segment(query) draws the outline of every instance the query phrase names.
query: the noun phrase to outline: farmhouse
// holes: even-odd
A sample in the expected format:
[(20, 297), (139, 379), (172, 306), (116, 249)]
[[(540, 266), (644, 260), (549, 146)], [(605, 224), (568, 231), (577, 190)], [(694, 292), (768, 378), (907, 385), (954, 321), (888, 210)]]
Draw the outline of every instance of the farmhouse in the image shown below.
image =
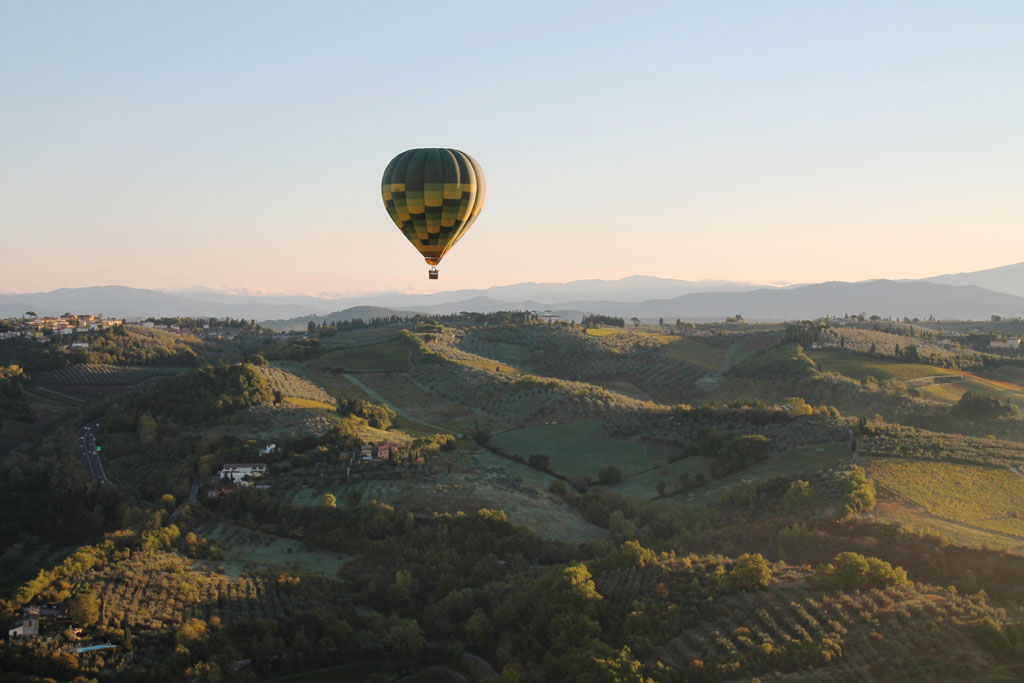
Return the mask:
[(249, 481), (256, 478), (262, 477), (266, 470), (266, 463), (231, 463), (225, 464), (219, 472), (220, 480), (227, 479), (236, 484), (249, 485)]
[(44, 618), (51, 621), (46, 622), (51, 626), (71, 621), (70, 606), (64, 603), (46, 603), (44, 604), (32, 604), (24, 606), (21, 610), (20, 616), (10, 624), (8, 631), (9, 637), (16, 637), (29, 638), (39, 636), (41, 631), (41, 623)]
[(360, 447), (359, 460), (363, 462), (382, 461), (387, 461), (393, 459), (402, 449), (401, 445), (392, 441), (385, 441), (375, 445), (370, 443), (364, 444)]
[(34, 637), (39, 635), (39, 616), (37, 614), (33, 616), (23, 616), (12, 622), (8, 631), (9, 637)]
[(377, 460), (386, 460), (390, 458), (392, 454), (397, 455), (401, 450), (401, 445), (392, 441), (384, 441), (377, 446)]

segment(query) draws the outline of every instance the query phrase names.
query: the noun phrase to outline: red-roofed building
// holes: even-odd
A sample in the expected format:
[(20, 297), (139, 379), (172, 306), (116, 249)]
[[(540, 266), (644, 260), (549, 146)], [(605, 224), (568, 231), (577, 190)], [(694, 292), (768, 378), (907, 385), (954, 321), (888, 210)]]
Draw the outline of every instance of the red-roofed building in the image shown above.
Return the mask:
[(397, 455), (401, 450), (401, 445), (392, 441), (384, 441), (377, 446), (377, 460), (389, 460), (393, 454)]

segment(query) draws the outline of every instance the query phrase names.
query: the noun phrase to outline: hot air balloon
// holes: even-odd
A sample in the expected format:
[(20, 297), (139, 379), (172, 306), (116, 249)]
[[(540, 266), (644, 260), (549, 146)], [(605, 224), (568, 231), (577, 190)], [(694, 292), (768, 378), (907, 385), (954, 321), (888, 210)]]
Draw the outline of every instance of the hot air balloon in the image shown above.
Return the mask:
[(389, 215), (405, 236), (422, 255), (430, 266), (429, 279), (438, 279), (437, 266), (446, 254), (468, 230), (480, 213), (485, 199), (486, 183), (481, 167), (470, 155), (455, 149), (441, 148), (420, 148), (406, 151), (396, 156), (385, 169), (382, 181), (382, 196)]

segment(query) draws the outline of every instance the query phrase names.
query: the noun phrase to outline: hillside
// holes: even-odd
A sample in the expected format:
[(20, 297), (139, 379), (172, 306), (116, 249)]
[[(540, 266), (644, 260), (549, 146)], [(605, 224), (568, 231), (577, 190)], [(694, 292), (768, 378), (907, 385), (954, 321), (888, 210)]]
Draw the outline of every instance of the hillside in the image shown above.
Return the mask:
[[(922, 326), (831, 321), (779, 325), (725, 324), (598, 327), (455, 316), (448, 322), (420, 321), (350, 331), (325, 324), (309, 338), (275, 339), (247, 364), (211, 365), (131, 384), (143, 367), (81, 365), (42, 376), (55, 386), (64, 377), (94, 376), (108, 393), (87, 394), (0, 468), (0, 576), (7, 613), (30, 601), (103, 599), (103, 615), (84, 629), (86, 641), (117, 646), (51, 662), (32, 649), (0, 648), (4, 670), (98, 676), (127, 668), (144, 677), (229, 677), (235, 661), (249, 659), (246, 676), (268, 677), (328, 667), (331, 676), (394, 678), (407, 673), (479, 680), (490, 667), (504, 680), (917, 680), (1019, 677), (1024, 530), (1016, 510), (1024, 494), (1024, 420), (1009, 408), (1023, 397), (1012, 360), (939, 340)], [(77, 450), (76, 429), (96, 420), (107, 484), (92, 484)], [(226, 484), (215, 475), (226, 463), (264, 463), (260, 488)], [(359, 456), (380, 443), (394, 449), (384, 460)], [(67, 562), (49, 553), (54, 545), (72, 548)]]

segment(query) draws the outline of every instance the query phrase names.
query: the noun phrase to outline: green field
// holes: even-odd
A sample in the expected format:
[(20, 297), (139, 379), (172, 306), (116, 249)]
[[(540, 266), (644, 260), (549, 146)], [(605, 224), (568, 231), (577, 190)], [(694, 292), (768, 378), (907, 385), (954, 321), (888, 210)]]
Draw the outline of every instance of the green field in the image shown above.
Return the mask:
[(680, 360), (712, 372), (717, 372), (721, 368), (726, 357), (726, 349), (701, 342), (695, 339), (685, 338), (680, 339), (670, 337), (671, 341), (666, 344), (662, 352), (672, 358)]
[(678, 477), (686, 472), (692, 476), (702, 474), (710, 479), (710, 459), (701, 457), (693, 457), (680, 460), (652, 470), (624, 478), (621, 484), (615, 487), (616, 491), (630, 497), (639, 498), (653, 498), (657, 496), (658, 481), (664, 481), (666, 486), (666, 492), (670, 494), (675, 490)]
[(704, 505), (712, 501), (718, 492), (742, 481), (749, 481), (755, 483), (780, 477), (796, 475), (820, 469), (850, 458), (850, 445), (844, 442), (837, 442), (804, 447), (774, 456), (752, 467), (711, 483), (681, 497), (687, 505)]
[(409, 351), (407, 347), (396, 342), (389, 341), (373, 345), (340, 349), (310, 361), (309, 365), (313, 368), (342, 371), (401, 371), (409, 368)]
[(525, 482), (545, 487), (557, 477), (534, 468), (528, 465), (499, 455), (487, 449), (481, 449), (470, 454), (470, 456), (479, 467), (499, 467), (510, 476), (520, 478)]
[(220, 541), (224, 546), (224, 560), (208, 560), (203, 563), (212, 566), (224, 566), (226, 575), (238, 577), (245, 569), (269, 569), (323, 574), (330, 577), (336, 577), (340, 568), (348, 561), (348, 557), (337, 553), (308, 549), (299, 541), (256, 532), (228, 523), (221, 523), (203, 531), (203, 535), (213, 541)]
[(937, 384), (917, 389), (926, 397), (949, 403), (955, 403), (968, 391), (994, 398), (1002, 402), (1010, 402), (1024, 409), (1024, 392), (1010, 390), (983, 380), (967, 379), (965, 381)]
[(498, 357), (505, 359), (509, 362), (516, 363), (524, 363), (529, 359), (530, 353), (529, 349), (522, 345), (504, 342), (498, 342), (496, 345), (498, 353)]
[(606, 434), (598, 421), (587, 421), (563, 424), (532, 427), (505, 432), (494, 436), (489, 443), (504, 452), (527, 458), (533, 454), (542, 453), (549, 456), (552, 470), (568, 477), (596, 477), (599, 470), (608, 465), (615, 465), (627, 476), (665, 464), (669, 455), (675, 452), (671, 448), (645, 444), (639, 441), (612, 438)]
[(949, 369), (915, 363), (907, 363), (879, 358), (864, 356), (842, 351), (810, 351), (807, 355), (819, 365), (823, 371), (838, 373), (858, 380), (870, 375), (880, 380), (890, 379), (911, 380), (942, 375), (958, 374)]

